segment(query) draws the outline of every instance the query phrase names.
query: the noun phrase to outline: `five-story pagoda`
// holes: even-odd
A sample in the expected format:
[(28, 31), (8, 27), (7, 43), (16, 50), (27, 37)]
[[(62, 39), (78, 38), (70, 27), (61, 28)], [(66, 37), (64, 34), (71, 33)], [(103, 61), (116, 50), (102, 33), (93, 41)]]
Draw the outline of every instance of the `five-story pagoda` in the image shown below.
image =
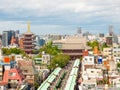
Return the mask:
[(31, 54), (35, 46), (34, 44), (35, 36), (30, 30), (30, 22), (28, 22), (28, 28), (27, 32), (23, 34), (24, 39), (23, 40), (23, 49), (27, 54)]

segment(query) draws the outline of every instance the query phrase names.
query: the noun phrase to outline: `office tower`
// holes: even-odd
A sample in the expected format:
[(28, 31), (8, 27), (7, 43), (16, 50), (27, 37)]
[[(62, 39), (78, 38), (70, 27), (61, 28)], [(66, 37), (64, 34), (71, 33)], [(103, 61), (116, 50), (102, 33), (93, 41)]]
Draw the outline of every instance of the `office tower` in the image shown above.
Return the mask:
[(0, 38), (0, 62), (2, 59), (2, 42)]
[(2, 45), (6, 47), (7, 46), (11, 44), (11, 40), (12, 36), (15, 37), (15, 31), (11, 30), (9, 31), (3, 31), (2, 34)]
[(110, 25), (109, 28), (109, 35), (112, 36), (113, 36), (114, 32), (114, 28), (113, 25)]

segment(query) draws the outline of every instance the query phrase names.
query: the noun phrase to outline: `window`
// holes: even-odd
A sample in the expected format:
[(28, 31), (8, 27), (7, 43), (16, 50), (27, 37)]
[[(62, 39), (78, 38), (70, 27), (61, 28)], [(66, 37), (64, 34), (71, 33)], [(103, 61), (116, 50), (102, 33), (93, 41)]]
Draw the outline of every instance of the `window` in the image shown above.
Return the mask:
[(9, 76), (16, 76), (16, 73), (11, 72), (10, 71)]
[(92, 61), (92, 58), (90, 58), (90, 61)]
[(94, 73), (94, 71), (91, 71), (91, 73)]
[(25, 73), (28, 73), (28, 70), (24, 70)]
[(88, 78), (89, 81), (91, 78)]

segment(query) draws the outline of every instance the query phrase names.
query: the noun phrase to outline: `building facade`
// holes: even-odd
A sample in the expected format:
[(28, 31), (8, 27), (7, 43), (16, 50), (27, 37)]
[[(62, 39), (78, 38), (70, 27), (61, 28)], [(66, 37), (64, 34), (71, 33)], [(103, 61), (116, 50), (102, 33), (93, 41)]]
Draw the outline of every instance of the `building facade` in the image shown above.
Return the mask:
[(12, 36), (15, 37), (15, 31), (11, 30), (7, 31), (3, 31), (2, 34), (2, 45), (6, 47), (7, 46), (11, 44), (11, 40)]

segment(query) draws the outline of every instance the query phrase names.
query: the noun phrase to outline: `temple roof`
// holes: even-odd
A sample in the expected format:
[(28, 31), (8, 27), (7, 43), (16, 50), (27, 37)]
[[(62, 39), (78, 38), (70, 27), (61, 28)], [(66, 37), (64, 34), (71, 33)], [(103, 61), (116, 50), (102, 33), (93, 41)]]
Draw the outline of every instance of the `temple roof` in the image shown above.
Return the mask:
[(78, 50), (79, 49), (85, 49), (85, 46), (82, 44), (63, 44), (61, 49), (74, 49)]

